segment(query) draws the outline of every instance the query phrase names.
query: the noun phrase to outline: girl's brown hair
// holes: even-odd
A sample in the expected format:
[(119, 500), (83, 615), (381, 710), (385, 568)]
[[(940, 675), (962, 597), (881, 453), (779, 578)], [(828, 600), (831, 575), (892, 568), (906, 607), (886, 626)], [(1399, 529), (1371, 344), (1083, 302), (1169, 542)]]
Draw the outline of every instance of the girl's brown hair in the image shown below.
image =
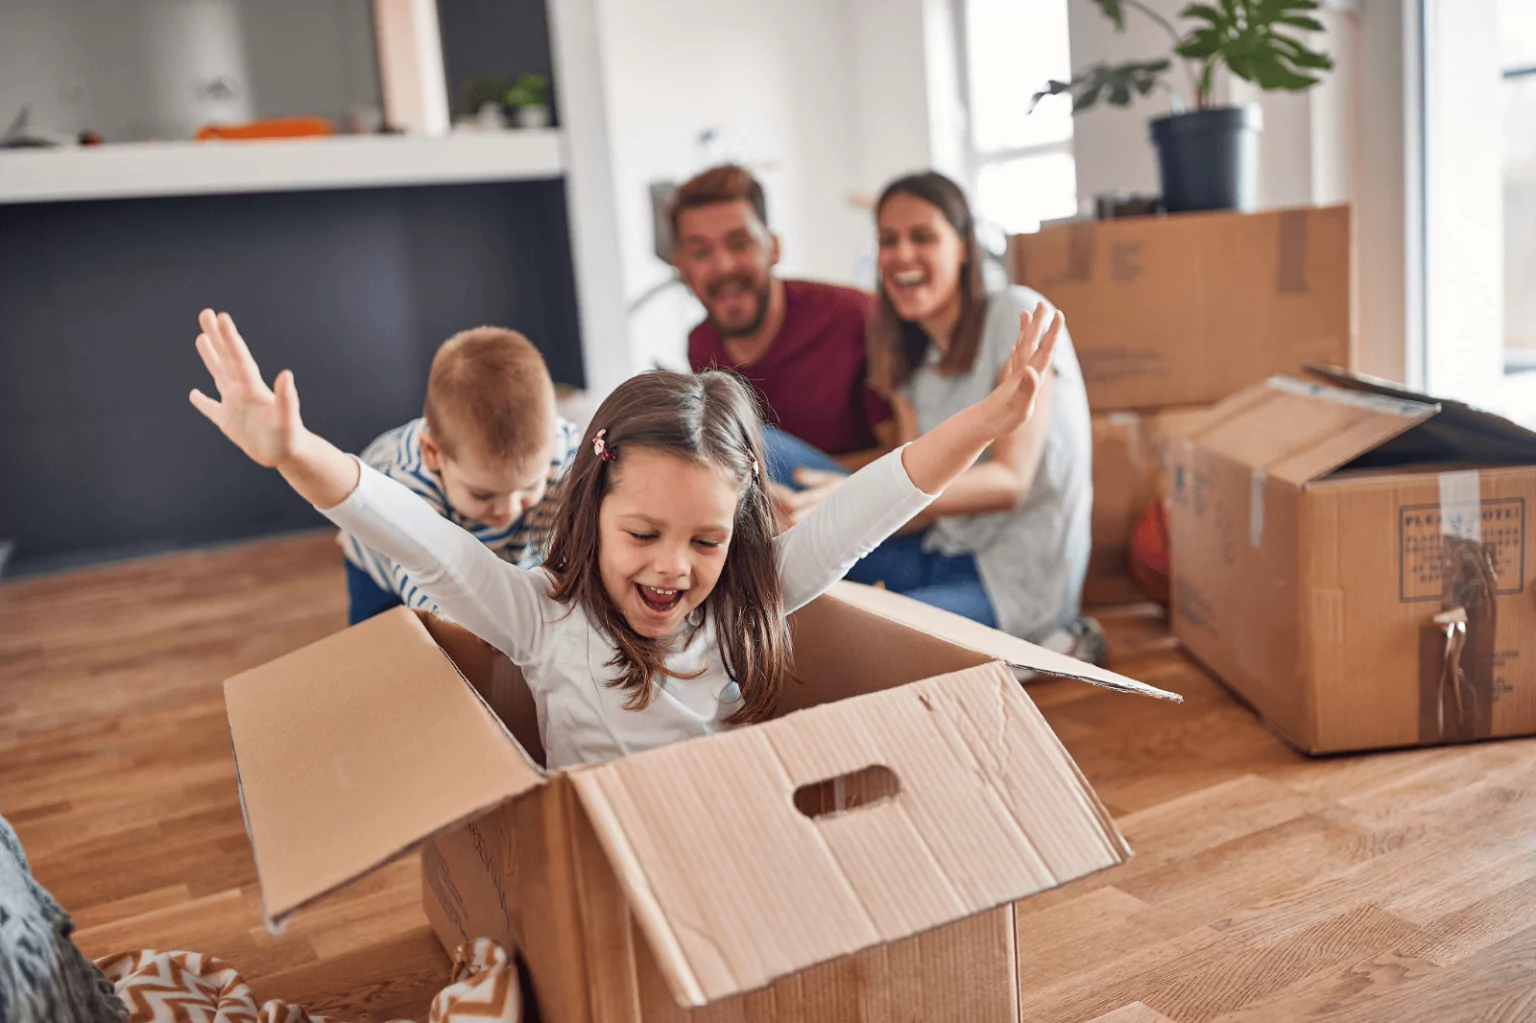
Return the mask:
[[(737, 479), (739, 496), (735, 521), (720, 577), (706, 601), (728, 673), (741, 689), (743, 705), (730, 719), (733, 724), (762, 720), (772, 713), (788, 672), (790, 644), (774, 544), (775, 522), (766, 483), (759, 414), (751, 390), (734, 374), (713, 371), (694, 375), (652, 370), (625, 381), (599, 406), (561, 488), (544, 566), (555, 579), (554, 600), (581, 606), (614, 642), (615, 654), (607, 665), (620, 673), (615, 685), (629, 693), (628, 709), (648, 707), (654, 693), (652, 680), (666, 673), (664, 642), (635, 633), (607, 595), (598, 569), (600, 505), (627, 453), (643, 448), (722, 468)], [(612, 462), (599, 457), (592, 448), (600, 430)]]
[[(898, 195), (909, 195), (936, 207), (959, 236), (966, 252), (958, 283), (961, 300), (960, 314), (937, 369), (944, 376), (968, 372), (974, 363), (982, 336), (987, 304), (981, 252), (970, 207), (961, 188), (946, 176), (932, 171), (899, 178), (884, 188), (875, 207), (876, 222), (888, 201)], [(898, 392), (927, 356), (931, 341), (918, 323), (901, 320), (891, 302), (881, 288), (877, 310), (867, 331), (870, 382), (876, 391), (888, 397)]]

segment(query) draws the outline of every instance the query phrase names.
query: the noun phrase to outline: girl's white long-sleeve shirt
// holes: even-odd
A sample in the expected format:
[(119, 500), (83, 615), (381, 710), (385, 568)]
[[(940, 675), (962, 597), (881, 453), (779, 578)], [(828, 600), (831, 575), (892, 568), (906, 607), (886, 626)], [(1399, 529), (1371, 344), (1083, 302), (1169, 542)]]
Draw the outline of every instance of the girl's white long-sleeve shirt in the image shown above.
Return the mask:
[[(446, 614), (519, 664), (535, 701), (548, 769), (555, 770), (581, 763), (599, 762), (726, 729), (728, 718), (742, 705), (739, 689), (726, 672), (711, 616), (665, 661), (672, 674), (652, 682), (656, 690), (645, 710), (625, 710), (628, 693), (612, 684), (617, 673), (607, 665), (616, 648), (582, 607), (558, 603), (551, 598), (552, 579), (544, 569), (524, 570), (506, 562), (398, 483), (360, 462), (360, 483), (342, 503), (322, 511), (334, 524), (400, 565)], [(855, 563), (934, 500), (910, 481), (899, 448), (854, 474), (804, 520), (775, 539), (786, 614), (797, 610), (830, 588)]]

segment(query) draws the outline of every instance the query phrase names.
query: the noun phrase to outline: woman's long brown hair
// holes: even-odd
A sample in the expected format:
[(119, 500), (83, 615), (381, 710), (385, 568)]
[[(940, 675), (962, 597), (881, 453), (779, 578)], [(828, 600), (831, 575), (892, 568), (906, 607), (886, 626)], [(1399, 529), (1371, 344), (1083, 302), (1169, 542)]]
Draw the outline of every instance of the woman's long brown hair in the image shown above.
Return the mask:
[[(876, 223), (887, 202), (896, 195), (909, 195), (936, 207), (959, 236), (967, 254), (957, 282), (961, 298), (960, 314), (938, 367), (939, 374), (948, 376), (970, 371), (980, 346), (987, 305), (981, 249), (977, 239), (972, 212), (961, 188), (946, 176), (932, 171), (899, 178), (885, 187), (876, 203)], [(875, 390), (888, 397), (897, 393), (926, 358), (931, 342), (919, 324), (902, 320), (881, 287), (877, 310), (867, 330), (870, 383)]]
[[(772, 713), (787, 676), (790, 644), (774, 542), (775, 521), (766, 483), (766, 461), (762, 448), (760, 420), (752, 392), (736, 375), (717, 371), (693, 375), (653, 370), (622, 383), (598, 408), (560, 492), (544, 566), (555, 579), (554, 600), (580, 606), (609, 636), (616, 650), (608, 665), (619, 672), (615, 685), (629, 693), (628, 709), (646, 708), (654, 696), (653, 680), (665, 674), (665, 642), (637, 634), (609, 598), (599, 573), (599, 509), (616, 471), (621, 471), (627, 454), (641, 448), (724, 469), (739, 482), (736, 518), (721, 573), (704, 606), (714, 625), (727, 673), (739, 685), (744, 703), (729, 721), (739, 723), (762, 720)], [(605, 461), (592, 451), (599, 430), (614, 461)]]

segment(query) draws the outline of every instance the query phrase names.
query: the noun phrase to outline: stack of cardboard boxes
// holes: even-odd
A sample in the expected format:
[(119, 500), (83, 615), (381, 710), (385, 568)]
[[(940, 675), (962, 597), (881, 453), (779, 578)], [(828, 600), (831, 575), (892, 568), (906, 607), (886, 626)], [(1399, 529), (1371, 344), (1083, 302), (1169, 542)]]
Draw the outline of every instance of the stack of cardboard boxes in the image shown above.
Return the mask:
[(1164, 490), (1168, 438), (1189, 432), (1212, 403), (1276, 373), (1297, 372), (1308, 362), (1353, 367), (1350, 214), (1345, 206), (1252, 214), (1216, 213), (1072, 223), (1011, 239), (1012, 279), (1038, 290), (1063, 311), (1084, 375), (1093, 416), (1094, 470), (1093, 554), (1084, 593), (1086, 605), (1118, 603), (1141, 598), (1127, 572), (1131, 529)]
[(1014, 279), (1037, 289), (1066, 312), (1094, 415), (1095, 553), (1084, 601), (1107, 604), (1134, 596), (1126, 574), (1128, 529), (1160, 493), (1167, 507), (1173, 629), (1181, 644), (1293, 745), (1311, 754), (1354, 751), (1536, 734), (1536, 537), (1525, 523), (1536, 502), (1536, 435), (1498, 416), (1353, 374), (1350, 227), (1347, 207), (1245, 215), (1224, 213), (1072, 224), (1013, 239)]

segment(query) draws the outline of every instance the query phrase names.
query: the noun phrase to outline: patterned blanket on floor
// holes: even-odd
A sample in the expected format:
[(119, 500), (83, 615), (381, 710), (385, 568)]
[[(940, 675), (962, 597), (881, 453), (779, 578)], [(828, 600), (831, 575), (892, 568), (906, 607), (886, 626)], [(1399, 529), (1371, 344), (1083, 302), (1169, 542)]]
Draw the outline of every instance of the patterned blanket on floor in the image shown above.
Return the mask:
[[(141, 951), (110, 956), (91, 964), (74, 944), (72, 919), (35, 879), (13, 828), (0, 816), (0, 1023), (342, 1023), (275, 1000), (258, 1007), (250, 988), (236, 970), (217, 959), (194, 952)], [(498, 943), (482, 939), (460, 946), (449, 986), (440, 991), (430, 1007), (429, 1023), (518, 1023), (522, 1009), (516, 966)]]
[[(145, 950), (102, 958), (97, 963), (129, 1010), (129, 1023), (341, 1023), (330, 1017), (315, 1015), (300, 1007), (272, 999), (258, 1008), (250, 988), (238, 972), (220, 960), (194, 952)], [(430, 1008), (429, 1023), (519, 1023), (521, 1008), (516, 968), (500, 945), (485, 938), (459, 947), (450, 985), (438, 993)]]

